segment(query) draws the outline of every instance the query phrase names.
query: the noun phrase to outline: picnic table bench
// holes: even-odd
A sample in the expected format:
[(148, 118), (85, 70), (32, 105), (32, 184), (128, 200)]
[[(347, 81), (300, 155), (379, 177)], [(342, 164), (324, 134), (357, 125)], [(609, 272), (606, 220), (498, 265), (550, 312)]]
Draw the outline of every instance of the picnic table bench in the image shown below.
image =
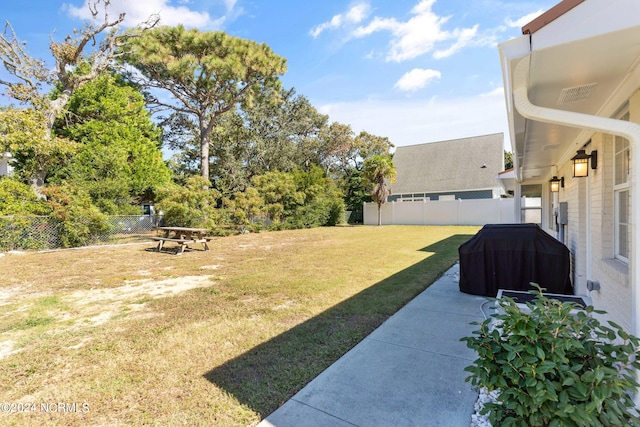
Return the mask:
[(164, 246), (165, 241), (166, 242), (178, 243), (178, 248), (176, 254), (179, 255), (183, 253), (185, 248), (190, 244), (197, 243), (202, 243), (205, 251), (210, 249), (209, 248), (207, 243), (213, 238), (206, 235), (207, 229), (200, 228), (178, 227), (158, 227), (155, 229), (164, 233), (162, 236), (152, 236), (151, 239), (158, 242), (156, 250), (160, 252)]

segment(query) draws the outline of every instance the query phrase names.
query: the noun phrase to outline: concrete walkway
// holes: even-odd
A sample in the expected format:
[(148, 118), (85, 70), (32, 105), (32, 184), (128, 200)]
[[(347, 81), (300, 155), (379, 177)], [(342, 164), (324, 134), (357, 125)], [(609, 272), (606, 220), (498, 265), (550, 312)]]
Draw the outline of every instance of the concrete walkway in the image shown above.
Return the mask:
[(469, 426), (477, 394), (464, 380), (469, 374), (463, 370), (475, 360), (475, 353), (458, 340), (478, 328), (469, 322), (483, 320), (481, 306), (485, 298), (461, 293), (458, 286), (459, 268), (457, 263), (432, 285), (390, 318), (371, 334), (312, 381), (282, 406), (260, 423), (258, 427), (327, 427), (424, 426), (465, 427)]

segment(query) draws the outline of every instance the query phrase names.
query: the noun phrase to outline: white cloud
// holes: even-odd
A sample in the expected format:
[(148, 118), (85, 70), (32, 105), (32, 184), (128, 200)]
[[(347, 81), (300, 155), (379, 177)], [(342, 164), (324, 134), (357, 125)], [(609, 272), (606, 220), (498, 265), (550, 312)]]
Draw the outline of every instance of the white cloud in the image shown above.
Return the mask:
[(524, 26), (532, 21), (536, 18), (544, 13), (546, 11), (543, 9), (539, 9), (538, 11), (531, 13), (520, 18), (514, 21), (509, 19), (505, 20), (506, 24), (510, 27), (515, 28), (520, 28)]
[(441, 78), (441, 74), (439, 71), (430, 69), (423, 69), (415, 68), (405, 74), (398, 80), (394, 86), (395, 87), (402, 91), (413, 92), (424, 87), (429, 84), (432, 80)]
[(351, 125), (355, 132), (366, 131), (377, 136), (386, 136), (397, 146), (402, 146), (503, 132), (505, 137), (505, 144), (509, 144), (508, 127), (503, 90), (501, 87), (486, 93), (470, 97), (447, 99), (439, 98), (404, 100), (393, 102), (382, 100), (362, 100), (358, 101), (323, 105), (318, 108), (319, 112), (330, 115), (330, 120)]
[(362, 37), (367, 36), (375, 32), (383, 30), (388, 30), (394, 32), (400, 29), (402, 24), (397, 21), (393, 18), (383, 18), (375, 17), (372, 22), (367, 25), (363, 27), (362, 26), (358, 28), (354, 31), (353, 35), (357, 37)]
[(411, 11), (413, 16), (406, 22), (398, 21), (394, 18), (385, 18), (375, 17), (370, 23), (355, 30), (353, 36), (358, 37), (364, 37), (378, 31), (388, 30), (393, 34), (386, 60), (398, 62), (412, 59), (433, 51), (438, 43), (453, 42), (449, 47), (436, 51), (434, 57), (441, 58), (452, 54), (472, 43), (478, 29), (477, 25), (471, 28), (457, 28), (452, 31), (448, 31), (443, 28), (450, 18), (439, 16), (431, 10), (436, 0), (421, 0)]
[[(113, 0), (109, 12), (114, 17), (121, 13), (127, 13), (123, 25), (130, 27), (134, 26), (149, 19), (151, 15), (156, 15), (160, 16), (160, 25), (174, 26), (182, 23), (185, 27), (212, 28), (219, 28), (225, 19), (221, 18), (215, 20), (205, 11), (196, 11), (189, 8), (184, 1), (182, 6), (173, 6), (169, 4), (169, 0), (138, 0), (134, 1), (120, 0)], [(92, 19), (86, 1), (82, 6), (78, 7), (68, 3), (63, 4), (63, 8), (71, 16), (83, 19)], [(228, 11), (235, 6), (235, 0), (224, 0)]]
[(446, 49), (442, 50), (436, 50), (432, 56), (437, 59), (448, 57), (467, 46), (474, 44), (476, 37), (478, 29), (478, 25), (476, 25), (472, 28), (468, 28), (460, 30), (456, 30), (456, 37), (457, 41)]
[(358, 24), (368, 17), (371, 9), (369, 3), (359, 3), (350, 8), (349, 10), (344, 13), (334, 15), (331, 20), (318, 25), (310, 30), (310, 33), (315, 39), (323, 32), (327, 30), (332, 30), (339, 29), (346, 26)]

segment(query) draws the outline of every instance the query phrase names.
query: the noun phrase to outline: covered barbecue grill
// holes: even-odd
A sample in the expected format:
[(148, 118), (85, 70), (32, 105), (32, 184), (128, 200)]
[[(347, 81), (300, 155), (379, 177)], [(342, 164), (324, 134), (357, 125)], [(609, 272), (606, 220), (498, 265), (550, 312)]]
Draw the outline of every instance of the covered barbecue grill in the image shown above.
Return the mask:
[(537, 224), (501, 224), (497, 225), (486, 225), (473, 237), (459, 247), (460, 271), (459, 287), (462, 292), (470, 294), (495, 297), (499, 289), (526, 291), (534, 289), (529, 283), (537, 283), (549, 293), (572, 295), (573, 289), (570, 278), (570, 253), (567, 247), (546, 233)]

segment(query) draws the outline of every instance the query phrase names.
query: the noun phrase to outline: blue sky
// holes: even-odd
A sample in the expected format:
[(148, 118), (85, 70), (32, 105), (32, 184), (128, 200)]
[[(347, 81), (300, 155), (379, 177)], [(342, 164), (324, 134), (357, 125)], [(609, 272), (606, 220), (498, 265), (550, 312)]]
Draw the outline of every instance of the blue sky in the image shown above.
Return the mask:
[[(232, 35), (266, 43), (278, 54), (286, 58), (288, 69), (282, 80), (286, 88), (293, 87), (332, 121), (350, 124), (355, 132), (364, 131), (389, 138), (397, 146), (401, 146), (501, 132), (508, 133), (498, 49), (496, 44), (521, 35), (520, 27), (554, 5), (559, 0), (304, 0), (112, 0), (112, 13), (127, 12), (125, 24), (134, 25), (157, 12), (163, 25), (181, 24), (203, 30), (223, 30)], [(3, 2), (1, 17), (11, 23), (18, 37), (27, 42), (27, 50), (35, 57), (49, 61), (48, 44), (50, 37), (60, 41), (75, 28), (79, 28), (89, 12), (82, 0), (32, 0), (28, 2)]]

